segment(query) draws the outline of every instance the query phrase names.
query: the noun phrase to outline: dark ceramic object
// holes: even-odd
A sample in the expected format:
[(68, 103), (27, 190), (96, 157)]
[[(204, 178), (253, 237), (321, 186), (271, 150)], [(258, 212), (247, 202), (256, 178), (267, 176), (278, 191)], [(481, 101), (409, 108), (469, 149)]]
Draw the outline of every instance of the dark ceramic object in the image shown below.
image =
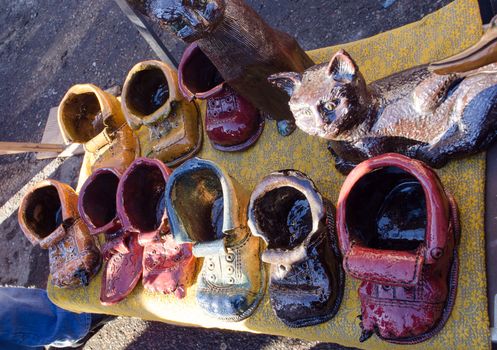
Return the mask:
[(344, 272), (341, 266), (341, 258), (335, 232), (334, 207), (330, 202), (322, 198), (312, 181), (305, 175), (292, 169), (273, 173), (265, 178), (252, 192), (248, 213), (248, 224), (253, 234), (264, 239), (268, 246), (262, 255), (262, 260), (271, 266), (269, 289), (271, 304), (276, 315), (289, 327), (301, 327), (314, 325), (328, 321), (337, 313), (342, 299), (344, 287)]
[(441, 167), (450, 159), (478, 152), (488, 147), (497, 135), (497, 65), (489, 65), (480, 69), (461, 74), (439, 75), (432, 73), (424, 66), (418, 67), (395, 74), (367, 85), (354, 61), (345, 51), (341, 50), (334, 55), (329, 64), (318, 65), (307, 70), (303, 75), (299, 73), (283, 73), (272, 76), (270, 80), (291, 95), (290, 105), (299, 128), (309, 134), (319, 136), (329, 140), (329, 146), (336, 159), (336, 167), (342, 172), (348, 172), (358, 163), (371, 157), (390, 152), (396, 152), (422, 160), (434, 167)]
[(257, 109), (249, 102), (238, 94), (226, 84), (214, 65), (200, 49), (197, 44), (193, 43), (187, 47), (183, 55), (179, 66), (178, 77), (179, 88), (183, 95), (190, 101), (194, 98), (205, 99), (207, 103), (205, 122), (206, 133), (213, 147), (222, 151), (240, 151), (246, 149), (256, 142), (262, 132), (264, 124), (264, 119)]
[(138, 158), (130, 166), (123, 175), (119, 183), (117, 195), (117, 208), (119, 216), (126, 231), (137, 233), (138, 243), (144, 247), (143, 258), (143, 275), (142, 282), (145, 288), (151, 291), (168, 294), (173, 293), (179, 298), (185, 297), (187, 288), (194, 281), (196, 264), (192, 252), (191, 243), (182, 244), (174, 241), (169, 229), (167, 214), (165, 208), (165, 190), (171, 171), (159, 160), (144, 158)]
[(344, 259), (344, 269), (349, 275), (362, 281), (358, 291), (361, 304), (361, 341), (365, 341), (374, 333), (387, 342), (403, 344), (412, 344), (424, 341), (435, 335), (442, 329), (449, 317), (455, 301), (458, 276), (457, 245), (460, 229), (456, 204), (452, 196), (446, 192), (436, 174), (423, 163), (398, 154), (385, 154), (359, 164), (347, 177), (340, 192), (337, 210), (337, 228), (340, 246)]
[(166, 206), (174, 239), (178, 242), (193, 243), (193, 252), (195, 256), (205, 258), (197, 282), (197, 292), (196, 297), (198, 305), (211, 316), (226, 321), (240, 321), (250, 316), (258, 305), (264, 293), (266, 276), (264, 267), (260, 259), (260, 240), (252, 235), (246, 225), (247, 219), (248, 193), (233, 179), (226, 174), (223, 169), (211, 161), (195, 158), (186, 162), (175, 170), (167, 183)]
[(497, 62), (497, 15), (490, 22), (485, 32), (477, 43), (458, 54), (437, 62), (430, 64), (429, 69), (438, 74), (460, 73), (470, 71), (492, 63)]
[(78, 209), (81, 217), (93, 235), (104, 234), (106, 242), (102, 248), (103, 255), (105, 262), (101, 285), (100, 302), (104, 305), (113, 305), (123, 300), (130, 294), (137, 284), (142, 274), (142, 263), (143, 249), (138, 243), (137, 236), (123, 230), (117, 211), (116, 204), (117, 187), (121, 177), (120, 171), (109, 168), (102, 168), (96, 170), (85, 182), (81, 189), (78, 204)]
[(53, 180), (43, 180), (30, 189), (21, 201), (18, 213), (19, 224), (24, 234), (32, 244), (48, 250), (51, 280), (52, 284), (61, 288), (74, 288), (88, 285), (91, 279), (100, 269), (101, 257), (96, 242), (79, 216), (77, 208), (78, 202), (78, 195), (69, 185)]
[(269, 114), (278, 121), (287, 120), (293, 124), (293, 117), (288, 107), (288, 96), (272, 87), (267, 81), (268, 76), (275, 73), (287, 71), (303, 72), (307, 68), (313, 65), (312, 61), (294, 39), (287, 34), (272, 28), (250, 7), (242, 0), (212, 0), (204, 1), (156, 0), (127, 0), (147, 15), (170, 28), (182, 39), (190, 43), (195, 41), (217, 69), (226, 82), (236, 91), (259, 109)]

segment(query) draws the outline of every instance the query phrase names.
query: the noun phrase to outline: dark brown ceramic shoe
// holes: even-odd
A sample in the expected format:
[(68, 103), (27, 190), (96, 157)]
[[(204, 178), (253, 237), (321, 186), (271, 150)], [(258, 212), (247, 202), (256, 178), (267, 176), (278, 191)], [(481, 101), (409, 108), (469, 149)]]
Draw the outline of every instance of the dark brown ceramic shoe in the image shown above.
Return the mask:
[(18, 218), (20, 226), (25, 235), (31, 243), (49, 251), (49, 258), (51, 281), (55, 286), (63, 288), (73, 288), (81, 286), (87, 286), (92, 276), (96, 274), (100, 266), (100, 254), (94, 238), (89, 234), (88, 229), (80, 218), (77, 210), (78, 196), (70, 186), (54, 180), (44, 180), (39, 183), (29, 190), (22, 200), (18, 212)]
[(175, 242), (169, 229), (167, 214), (165, 208), (165, 191), (171, 170), (160, 161), (154, 159), (140, 158), (135, 160), (124, 174), (118, 186), (117, 205), (118, 214), (123, 224), (124, 229), (137, 234), (139, 244), (144, 247), (143, 258), (143, 286), (150, 291), (165, 293), (173, 293), (179, 298), (186, 296), (186, 290), (194, 281), (196, 269), (196, 262), (192, 252), (192, 247), (190, 243), (179, 243)]
[(78, 204), (79, 213), (93, 235), (104, 234), (106, 242), (102, 249), (105, 264), (102, 279), (100, 300), (103, 305), (110, 305), (115, 304), (126, 298), (133, 290), (141, 277), (143, 248), (138, 244), (137, 237), (123, 230), (116, 209), (116, 199), (118, 184), (122, 174), (115, 169), (103, 168), (95, 171), (86, 181), (81, 189)]
[(264, 267), (260, 259), (260, 240), (251, 235), (246, 223), (246, 210), (248, 203), (248, 194), (214, 162), (193, 157), (175, 170), (168, 181), (166, 195), (166, 205), (172, 233), (177, 242), (193, 243), (193, 252), (196, 257), (203, 257), (203, 264), (197, 282), (197, 292), (196, 296), (198, 305), (210, 315), (216, 318), (227, 321), (240, 321), (250, 316), (259, 303), (264, 293), (266, 276)]
[(289, 327), (301, 327), (319, 324), (328, 321), (337, 313), (342, 299), (344, 287), (344, 273), (341, 267), (341, 259), (335, 234), (334, 209), (333, 205), (322, 197), (311, 180), (304, 174), (294, 170), (286, 170), (273, 173), (265, 178), (256, 187), (252, 193), (248, 213), (248, 224), (253, 234), (264, 239), (268, 245), (262, 256), (262, 260), (271, 265), (271, 277), (269, 287), (271, 304), (276, 315)]
[(437, 175), (423, 163), (398, 154), (391, 153), (372, 158), (358, 165), (345, 180), (339, 196), (337, 212), (337, 227), (341, 249), (344, 256), (344, 269), (351, 276), (362, 281), (358, 291), (361, 304), (361, 341), (365, 341), (375, 333), (382, 339), (392, 343), (413, 344), (425, 341), (439, 332), (448, 320), (455, 301), (458, 274), (457, 245), (460, 230), (457, 206), (452, 196), (445, 191)]

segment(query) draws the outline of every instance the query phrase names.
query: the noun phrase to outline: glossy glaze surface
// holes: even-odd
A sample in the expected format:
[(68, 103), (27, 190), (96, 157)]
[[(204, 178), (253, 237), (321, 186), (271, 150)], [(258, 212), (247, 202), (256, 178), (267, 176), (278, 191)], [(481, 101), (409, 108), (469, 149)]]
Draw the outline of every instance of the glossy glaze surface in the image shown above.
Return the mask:
[(255, 143), (261, 134), (264, 126), (264, 119), (253, 105), (226, 84), (216, 68), (209, 59), (200, 49), (197, 44), (193, 43), (187, 47), (180, 62), (178, 75), (180, 92), (190, 101), (194, 98), (205, 99), (207, 103), (205, 122), (206, 133), (214, 148), (223, 151), (242, 151)]
[(122, 175), (118, 170), (110, 168), (103, 168), (95, 171), (86, 181), (81, 189), (78, 202), (78, 209), (81, 217), (93, 235), (104, 234), (105, 242), (101, 250), (105, 261), (100, 294), (100, 302), (104, 305), (113, 305), (125, 299), (133, 290), (142, 275), (142, 261), (143, 249), (137, 242), (136, 235), (122, 229), (122, 225), (117, 212), (116, 200), (118, 184)]
[[(362, 281), (358, 291), (361, 304), (361, 341), (365, 341), (374, 333), (384, 340), (404, 344), (411, 344), (425, 341), (441, 330), (449, 316), (454, 302), (457, 285), (457, 244), (460, 228), (456, 204), (451, 195), (445, 192), (436, 174), (424, 164), (398, 154), (387, 154), (371, 159), (358, 165), (346, 179), (340, 193), (337, 210), (337, 226), (341, 249), (344, 256), (344, 270), (352, 276)], [(390, 221), (389, 230), (384, 230), (383, 221), (386, 213)]]
[(441, 167), (450, 159), (478, 152), (489, 146), (497, 136), (497, 64), (492, 64), (466, 73), (443, 75), (432, 73), (424, 66), (413, 68), (387, 77), (367, 85), (354, 60), (345, 51), (341, 50), (334, 55), (329, 63), (312, 67), (303, 74), (294, 72), (277, 74), (270, 77), (270, 81), (290, 95), (290, 107), (295, 117), (297, 126), (305, 132), (329, 140), (329, 148), (334, 156), (338, 170), (347, 173), (358, 163), (374, 156), (389, 152), (395, 152), (419, 159), (434, 167)]
[(129, 71), (123, 86), (121, 105), (127, 123), (139, 138), (141, 156), (160, 159), (169, 166), (177, 165), (192, 156), (199, 150), (202, 140), (202, 128), (198, 113), (198, 108), (195, 103), (184, 100), (178, 90), (178, 82), (176, 70), (160, 61), (151, 60), (138, 63)]
[(137, 236), (138, 242), (143, 248), (143, 273), (142, 284), (148, 290), (167, 294), (173, 293), (179, 298), (185, 297), (186, 289), (193, 281), (195, 277), (196, 264), (192, 252), (191, 244), (183, 244), (175, 242), (169, 229), (168, 218), (165, 208), (165, 189), (171, 170), (158, 160), (143, 158), (137, 158), (123, 175), (118, 187), (117, 203), (118, 213), (125, 230), (132, 232)]
[(39, 183), (29, 190), (22, 200), (19, 208), (18, 219), (22, 230), (33, 245), (39, 244), (41, 248), (49, 250), (49, 256), (50, 272), (53, 284), (61, 288), (72, 288), (88, 285), (90, 280), (97, 272), (100, 267), (101, 258), (96, 242), (80, 218), (77, 210), (78, 196), (70, 186), (54, 180), (46, 180)]
[(248, 224), (253, 234), (266, 240), (267, 248), (262, 257), (263, 261), (271, 265), (269, 290), (271, 305), (277, 317), (290, 327), (301, 327), (315, 325), (329, 320), (337, 313), (342, 298), (344, 285), (344, 273), (341, 267), (341, 258), (335, 233), (334, 208), (331, 204), (323, 199), (310, 179), (302, 173), (292, 170), (273, 173), (267, 177), (255, 188), (250, 199)]
[(217, 165), (211, 161), (195, 158), (186, 162), (174, 171), (167, 184), (166, 205), (172, 232), (176, 241), (192, 243), (194, 256), (205, 258), (197, 281), (196, 303), (209, 315), (225, 321), (240, 321), (250, 316), (258, 305), (264, 293), (266, 273), (260, 259), (260, 243), (258, 238), (252, 236), (246, 224), (246, 213), (248, 202), (248, 195), (242, 187), (231, 178)]
[(285, 119), (294, 121), (288, 106), (288, 96), (272, 87), (267, 81), (267, 77), (271, 74), (288, 70), (301, 72), (312, 65), (312, 61), (292, 37), (271, 27), (251, 8), (241, 0), (216, 0), (183, 2), (175, 0), (148, 0), (146, 1), (129, 1), (140, 10), (169, 28), (185, 41), (190, 42), (195, 41), (216, 67), (225, 81), (241, 95), (259, 109), (269, 114), (275, 119), (280, 120)]
[(100, 296), (100, 302), (104, 305), (113, 305), (125, 299), (133, 290), (138, 283), (142, 274), (142, 269), (143, 248), (138, 244), (136, 235), (121, 230), (115, 233), (115, 238), (106, 237), (107, 241), (102, 250), (105, 260), (104, 271), (102, 275), (102, 282)]
[(101, 168), (113, 168), (123, 172), (139, 153), (139, 144), (137, 138), (126, 124), (119, 102), (116, 97), (91, 84), (79, 84), (71, 87), (64, 96), (58, 108), (58, 121), (61, 132), (66, 142), (80, 143), (84, 145), (85, 151), (85, 156), (80, 177), (85, 179), (95, 170)]

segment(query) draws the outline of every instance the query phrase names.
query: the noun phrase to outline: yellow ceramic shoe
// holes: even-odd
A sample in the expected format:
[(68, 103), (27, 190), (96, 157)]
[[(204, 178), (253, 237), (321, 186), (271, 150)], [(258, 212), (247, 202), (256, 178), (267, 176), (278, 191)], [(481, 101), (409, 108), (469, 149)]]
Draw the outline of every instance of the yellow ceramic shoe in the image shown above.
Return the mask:
[(177, 75), (176, 71), (164, 63), (152, 60), (139, 63), (132, 68), (125, 81), (121, 98), (121, 104), (127, 123), (135, 132), (138, 136), (141, 150), (141, 156), (160, 159), (168, 166), (174, 166), (179, 164), (194, 155), (200, 148), (202, 140), (202, 127), (197, 106), (192, 102), (185, 100), (179, 92)]
[(86, 152), (81, 171), (78, 188), (95, 169), (102, 168), (113, 168), (123, 172), (136, 157), (139, 153), (139, 146), (137, 138), (126, 123), (118, 99), (112, 95), (91, 84), (82, 84), (72, 86), (61, 101), (58, 111), (58, 121), (61, 132), (66, 142), (83, 143)]

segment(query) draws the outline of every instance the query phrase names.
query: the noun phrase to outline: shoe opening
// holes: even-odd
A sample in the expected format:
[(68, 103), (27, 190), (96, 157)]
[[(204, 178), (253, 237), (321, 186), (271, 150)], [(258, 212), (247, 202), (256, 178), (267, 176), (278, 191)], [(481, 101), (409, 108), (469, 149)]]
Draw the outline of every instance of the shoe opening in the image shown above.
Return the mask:
[(135, 115), (139, 117), (144, 117), (152, 114), (165, 104), (169, 98), (170, 92), (167, 79), (164, 73), (161, 69), (154, 67), (151, 67), (137, 72), (132, 76), (127, 89), (126, 95), (124, 96), (127, 108)]
[(425, 238), (427, 219), (426, 199), (422, 186), (416, 178), (408, 173), (396, 167), (385, 167), (373, 171), (363, 177), (358, 181), (350, 192), (346, 204), (346, 219), (347, 229), (351, 240), (359, 241), (363, 245), (377, 249), (408, 250), (416, 249)]
[(127, 176), (124, 180), (123, 189), (124, 210), (132, 226), (141, 232), (150, 232), (158, 229), (162, 222), (165, 210), (165, 189), (166, 183), (163, 174), (159, 168), (155, 166), (146, 164), (140, 164), (140, 166), (134, 168)]
[(62, 123), (63, 123), (71, 140), (77, 143), (84, 143), (92, 139), (100, 133), (104, 128), (104, 120), (98, 98), (92, 91), (87, 93), (77, 94), (72, 94), (67, 98), (66, 98), (61, 106)]
[(111, 172), (100, 172), (86, 188), (83, 195), (83, 208), (86, 215), (90, 220), (94, 226), (98, 228), (104, 226), (113, 220), (116, 216), (116, 199), (117, 189), (119, 181), (119, 177), (115, 174)]
[(192, 240), (196, 242), (207, 242), (223, 238), (223, 220), (224, 210), (223, 193), (220, 180), (214, 172), (208, 169), (202, 169), (197, 171), (188, 173), (177, 179), (171, 194), (171, 199), (172, 205), (179, 219), (183, 224), (187, 233)]
[(290, 249), (300, 245), (312, 230), (313, 225), (310, 205), (304, 194), (292, 187), (285, 186), (269, 191), (262, 196), (256, 199), (253, 207), (256, 224), (267, 239), (269, 249), (280, 248)]
[(57, 189), (52, 186), (45, 186), (37, 189), (28, 196), (25, 214), (25, 221), (27, 226), (32, 233), (40, 239), (43, 239), (47, 237), (60, 226), (63, 220), (61, 203)]
[(182, 75), (183, 84), (194, 94), (207, 92), (224, 82), (224, 80), (215, 66), (203, 52), (197, 47), (192, 52), (190, 56), (184, 63)]

